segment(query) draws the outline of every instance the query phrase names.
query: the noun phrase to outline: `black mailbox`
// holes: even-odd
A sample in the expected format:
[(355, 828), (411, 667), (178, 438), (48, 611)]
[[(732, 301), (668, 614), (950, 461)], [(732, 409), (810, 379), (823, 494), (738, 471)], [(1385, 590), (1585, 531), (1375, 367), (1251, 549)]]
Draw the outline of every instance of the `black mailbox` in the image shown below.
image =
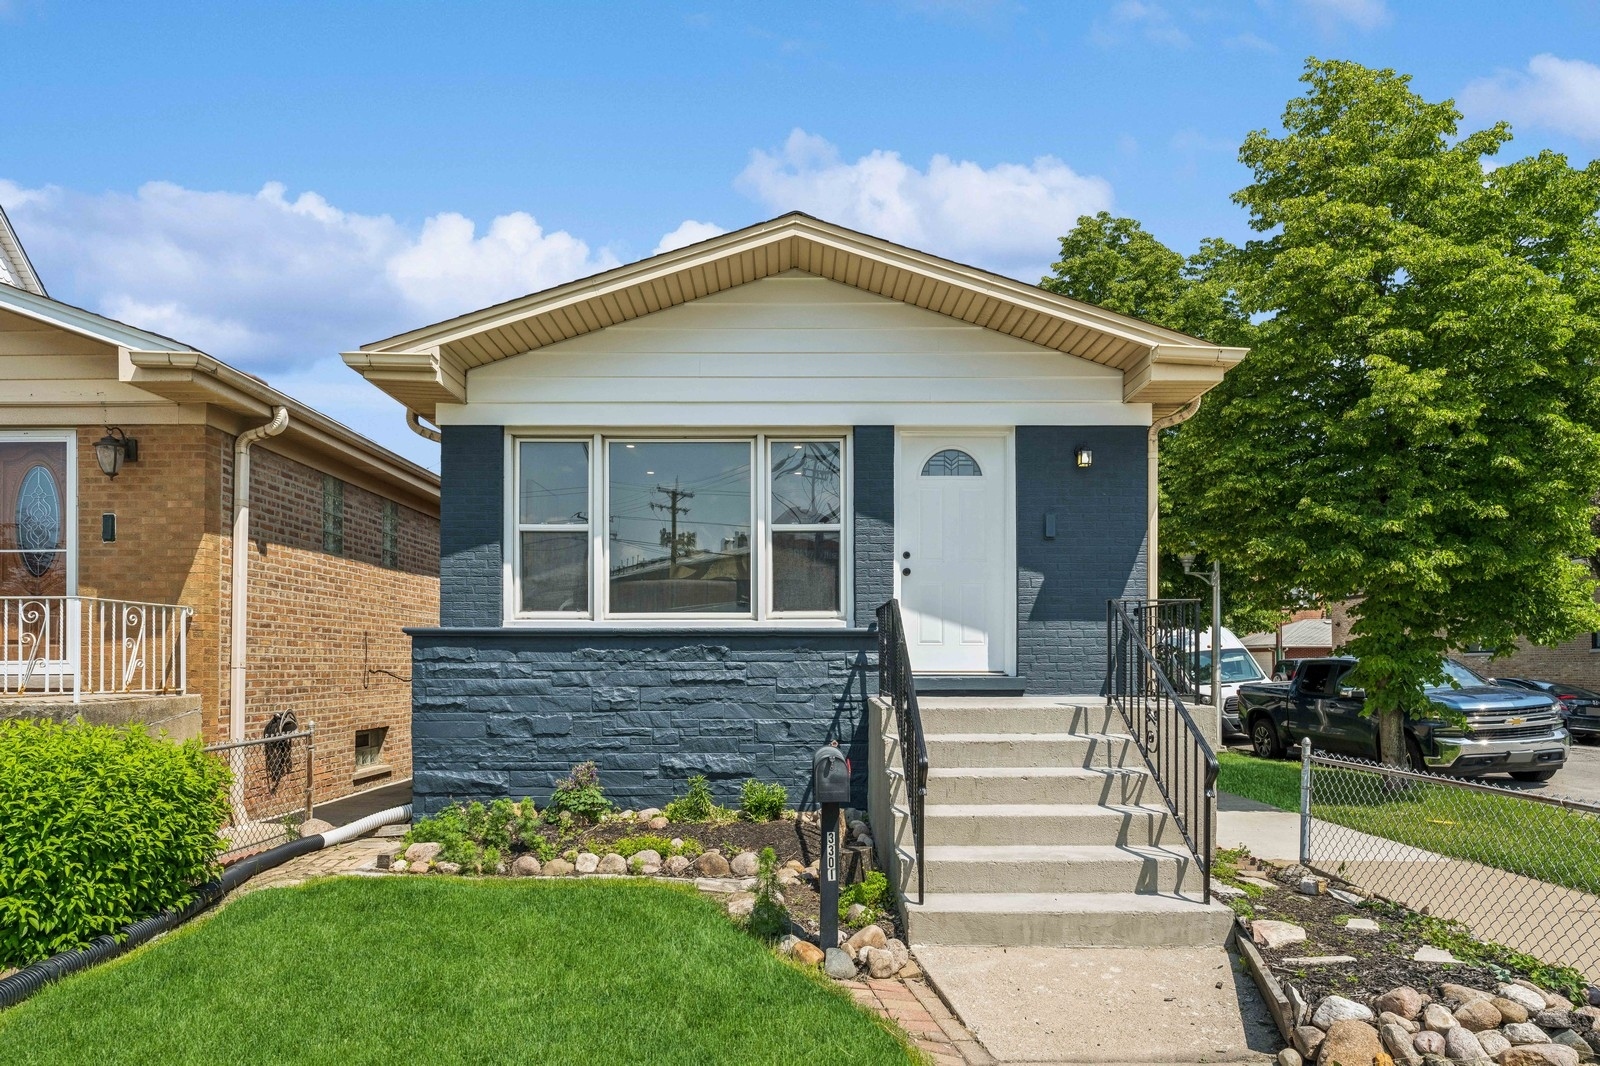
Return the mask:
[(824, 804), (847, 804), (851, 802), (850, 771), (847, 761), (837, 747), (827, 746), (817, 750), (814, 756), (813, 771), (815, 801)]

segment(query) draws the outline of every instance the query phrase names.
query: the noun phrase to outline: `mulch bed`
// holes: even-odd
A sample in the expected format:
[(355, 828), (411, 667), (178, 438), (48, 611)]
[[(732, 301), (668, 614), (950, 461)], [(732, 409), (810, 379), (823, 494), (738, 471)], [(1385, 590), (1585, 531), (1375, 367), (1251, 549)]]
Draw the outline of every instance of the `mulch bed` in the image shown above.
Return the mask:
[[(1257, 947), (1279, 983), (1292, 984), (1312, 1006), (1330, 994), (1366, 1003), (1398, 986), (1406, 985), (1436, 995), (1440, 984), (1451, 983), (1493, 992), (1503, 979), (1487, 968), (1466, 963), (1435, 963), (1414, 961), (1411, 957), (1426, 942), (1404, 930), (1399, 910), (1377, 900), (1358, 907), (1330, 895), (1304, 895), (1291, 884), (1278, 881), (1275, 867), (1257, 866), (1253, 875), (1280, 884), (1251, 902), (1254, 918), (1290, 922), (1307, 930), (1307, 941), (1276, 949)], [(1285, 959), (1341, 955), (1354, 957), (1356, 962), (1318, 965), (1286, 964)], [(1379, 922), (1379, 933), (1351, 931), (1342, 923), (1350, 918), (1370, 918)]]

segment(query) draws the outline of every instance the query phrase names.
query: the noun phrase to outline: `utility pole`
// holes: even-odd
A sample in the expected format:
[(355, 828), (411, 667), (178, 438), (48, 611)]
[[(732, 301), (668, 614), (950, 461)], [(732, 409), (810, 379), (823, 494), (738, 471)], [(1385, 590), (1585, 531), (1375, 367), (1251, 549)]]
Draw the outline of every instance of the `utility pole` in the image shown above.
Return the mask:
[(664, 486), (658, 485), (656, 491), (667, 496), (670, 502), (666, 504), (650, 501), (649, 506), (652, 510), (668, 513), (670, 517), (669, 567), (668, 578), (674, 577), (678, 562), (680, 547), (678, 528), (679, 515), (688, 513), (690, 508), (681, 505), (681, 501), (694, 498), (695, 492), (688, 490), (682, 490), (679, 486), (679, 480), (675, 478), (674, 486), (670, 489)]

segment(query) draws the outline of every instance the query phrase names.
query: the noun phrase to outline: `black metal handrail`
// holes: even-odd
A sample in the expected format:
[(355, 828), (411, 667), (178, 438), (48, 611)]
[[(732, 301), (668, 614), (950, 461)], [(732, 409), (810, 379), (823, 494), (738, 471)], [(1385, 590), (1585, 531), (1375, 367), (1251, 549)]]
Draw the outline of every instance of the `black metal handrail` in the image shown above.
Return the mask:
[(1220, 767), (1215, 753), (1168, 676), (1176, 675), (1187, 690), (1194, 691), (1199, 671), (1199, 600), (1109, 600), (1107, 622), (1107, 699), (1118, 709), (1202, 875), (1203, 901), (1211, 901), (1210, 876), (1213, 856), (1216, 785)]
[(894, 708), (913, 838), (918, 884), (918, 904), (923, 903), (925, 895), (924, 850), (924, 814), (928, 768), (928, 755), (901, 613), (897, 600), (891, 599), (877, 608), (880, 695), (890, 700)]

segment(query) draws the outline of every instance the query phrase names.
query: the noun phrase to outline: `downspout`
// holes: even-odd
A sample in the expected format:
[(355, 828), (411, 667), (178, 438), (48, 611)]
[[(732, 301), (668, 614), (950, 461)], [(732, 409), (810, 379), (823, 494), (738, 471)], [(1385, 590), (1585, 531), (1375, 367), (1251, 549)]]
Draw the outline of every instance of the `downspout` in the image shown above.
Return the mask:
[(1159, 435), (1162, 430), (1181, 424), (1195, 414), (1201, 403), (1201, 397), (1196, 397), (1177, 411), (1153, 421), (1147, 435), (1147, 537), (1148, 551), (1147, 574), (1147, 595), (1150, 600), (1159, 599), (1159, 479)]
[(441, 441), (442, 435), (438, 429), (423, 424), (417, 412), (407, 408), (406, 413), (406, 421), (409, 428), (420, 436), (437, 443)]
[(287, 407), (276, 406), (270, 422), (239, 434), (235, 441), (233, 476), (232, 586), (231, 597), (230, 740), (237, 742), (245, 739), (245, 697), (247, 674), (248, 560), (250, 504), (250, 449), (254, 442), (283, 433), (289, 422)]

